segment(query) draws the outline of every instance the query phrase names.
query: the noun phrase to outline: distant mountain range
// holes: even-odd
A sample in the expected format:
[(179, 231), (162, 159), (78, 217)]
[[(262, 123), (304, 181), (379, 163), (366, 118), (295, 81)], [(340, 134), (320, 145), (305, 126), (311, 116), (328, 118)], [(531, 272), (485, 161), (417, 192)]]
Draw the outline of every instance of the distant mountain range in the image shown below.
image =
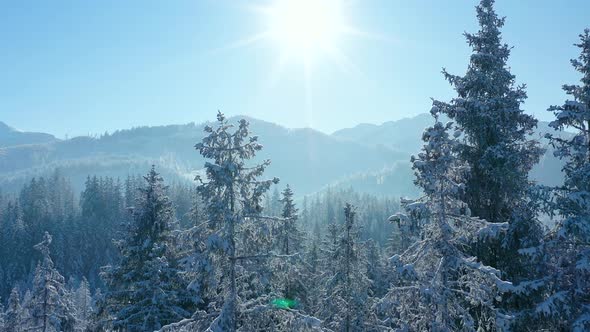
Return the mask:
[[(364, 124), (337, 131), (330, 135), (311, 129), (290, 129), (268, 122), (248, 117), (232, 117), (229, 122), (237, 123), (238, 118), (246, 118), (251, 124), (251, 131), (258, 136), (264, 147), (257, 159), (272, 159), (272, 164), (266, 173), (268, 177), (276, 176), (280, 178), (282, 185), (289, 183), (299, 195), (312, 193), (327, 186), (352, 187), (359, 191), (394, 196), (412, 196), (418, 193), (412, 182), (413, 177), (409, 162), (410, 155), (420, 150), (423, 129), (434, 121), (427, 113), (413, 117), (384, 123), (380, 125)], [(151, 164), (156, 164), (168, 181), (191, 181), (205, 162), (193, 147), (202, 137), (205, 124), (195, 124), (142, 127), (119, 131), (99, 137), (77, 137), (61, 141), (49, 134), (20, 132), (0, 122), (0, 187), (4, 191), (14, 191), (33, 176), (46, 175), (57, 169), (71, 179), (76, 189), (81, 190), (86, 176), (96, 174), (124, 178), (129, 174), (145, 173)], [(561, 181), (560, 169), (562, 164), (548, 153), (534, 170), (533, 177), (547, 184), (554, 184)], [(538, 136), (549, 129), (545, 123), (540, 123)]]

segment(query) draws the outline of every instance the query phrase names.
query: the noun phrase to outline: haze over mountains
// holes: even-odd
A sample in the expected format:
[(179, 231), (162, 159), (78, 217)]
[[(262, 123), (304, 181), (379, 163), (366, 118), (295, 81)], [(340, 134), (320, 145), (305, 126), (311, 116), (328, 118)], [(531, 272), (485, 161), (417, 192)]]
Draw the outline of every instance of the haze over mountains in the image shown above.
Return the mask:
[[(282, 185), (289, 183), (299, 195), (310, 194), (328, 186), (353, 187), (356, 191), (395, 196), (415, 196), (418, 192), (412, 183), (413, 178), (409, 162), (410, 155), (420, 150), (423, 129), (434, 122), (428, 113), (417, 116), (384, 123), (380, 125), (360, 124), (352, 128), (339, 130), (330, 135), (309, 128), (290, 129), (261, 120), (245, 117), (251, 124), (251, 128), (265, 147), (257, 158), (273, 160), (267, 175), (280, 177)], [(48, 175), (56, 169), (71, 179), (75, 188), (81, 189), (87, 175), (106, 175), (124, 178), (129, 174), (144, 174), (151, 164), (157, 165), (167, 181), (191, 181), (205, 162), (193, 147), (202, 137), (205, 124), (194, 124), (141, 127), (118, 131), (98, 137), (77, 137), (66, 140), (60, 140), (49, 134), (20, 132), (0, 122), (0, 187), (5, 191), (14, 191), (33, 176)], [(549, 185), (561, 182), (560, 163), (548, 152), (533, 172), (533, 178)], [(540, 135), (548, 130), (547, 124), (540, 122), (538, 130)], [(233, 117), (230, 121), (236, 123), (239, 117)]]

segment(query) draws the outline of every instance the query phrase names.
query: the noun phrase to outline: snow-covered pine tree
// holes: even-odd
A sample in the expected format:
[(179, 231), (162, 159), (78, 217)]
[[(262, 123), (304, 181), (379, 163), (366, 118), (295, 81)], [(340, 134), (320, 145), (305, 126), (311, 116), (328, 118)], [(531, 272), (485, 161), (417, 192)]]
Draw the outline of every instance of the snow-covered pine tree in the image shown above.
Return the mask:
[(76, 331), (86, 331), (91, 317), (93, 313), (93, 300), (90, 291), (90, 286), (86, 278), (84, 276), (76, 290), (75, 288), (71, 291), (75, 310), (76, 320), (77, 321), (76, 326)]
[(572, 130), (574, 134), (559, 135), (547, 134), (554, 149), (554, 154), (565, 162), (563, 169), (565, 176), (564, 185), (554, 188), (547, 188), (550, 195), (548, 207), (550, 213), (559, 215), (558, 224), (545, 243), (541, 253), (546, 261), (544, 268), (546, 276), (543, 280), (543, 299), (531, 312), (525, 313), (521, 325), (527, 328), (542, 328), (551, 330), (586, 331), (590, 330), (590, 29), (586, 29), (580, 36), (580, 43), (575, 45), (581, 49), (580, 57), (571, 61), (574, 68), (582, 74), (581, 85), (564, 85), (563, 90), (571, 97), (562, 106), (550, 106), (549, 111), (553, 112), (557, 119), (548, 124), (557, 131)]
[(321, 286), (322, 269), (319, 244), (319, 240), (314, 237), (310, 245), (308, 246), (305, 259), (305, 264), (308, 270), (307, 278), (305, 281), (308, 291), (306, 301), (306, 312), (313, 313), (318, 312), (320, 303), (321, 296), (320, 292), (322, 285)]
[[(234, 126), (230, 124), (222, 113), (218, 111), (216, 127), (205, 126), (206, 137), (195, 146), (202, 156), (212, 161), (205, 163), (206, 180), (197, 175), (198, 191), (203, 201), (207, 220), (208, 235), (206, 241), (205, 255), (200, 255), (197, 264), (208, 271), (215, 273), (217, 285), (211, 285), (219, 291), (216, 299), (209, 304), (207, 310), (198, 311), (190, 321), (168, 326), (164, 331), (189, 331), (196, 330), (219, 331), (236, 331), (248, 320), (245, 306), (239, 300), (238, 274), (244, 274), (249, 277), (247, 265), (247, 261), (260, 259), (264, 255), (249, 255), (250, 251), (255, 249), (257, 240), (244, 241), (251, 234), (258, 235), (255, 223), (262, 210), (261, 201), (273, 182), (278, 184), (278, 179), (259, 181), (270, 161), (266, 160), (260, 164), (252, 166), (245, 164), (262, 148), (256, 136), (251, 136), (248, 121), (240, 119), (238, 128), (232, 131)], [(238, 247), (241, 243), (249, 248)], [(251, 293), (245, 296), (257, 296)], [(252, 299), (251, 303), (256, 303), (256, 299)]]
[(426, 129), (423, 135), (424, 145), (421, 152), (411, 158), (416, 178), (415, 183), (423, 189), (425, 196), (419, 200), (428, 213), (428, 222), (424, 224), (420, 239), (399, 255), (394, 255), (390, 260), (394, 268), (393, 284), (389, 291), (376, 307), (376, 312), (382, 317), (382, 324), (392, 329), (423, 331), (477, 331), (481, 330), (490, 331), (503, 327), (503, 316), (496, 307), (494, 303), (501, 291), (510, 289), (511, 285), (499, 279), (499, 270), (483, 265), (464, 251), (471, 241), (492, 231), (497, 232), (499, 224), (490, 225), (487, 229), (484, 221), (469, 216), (464, 203), (459, 200), (464, 185), (460, 182), (468, 168), (456, 156), (455, 152), (459, 144), (457, 140), (449, 135), (452, 123), (444, 125), (436, 120), (435, 125)]
[(204, 208), (203, 202), (195, 189), (195, 194), (189, 214), (189, 219), (192, 227), (185, 229), (180, 229), (175, 232), (175, 239), (178, 256), (181, 257), (180, 262), (183, 270), (182, 273), (185, 279), (189, 281), (188, 286), (188, 290), (191, 294), (197, 310), (205, 310), (214, 299), (215, 295), (216, 279), (216, 272), (214, 268), (215, 263), (211, 259), (209, 253), (207, 240), (214, 230), (208, 222), (203, 210)]
[(337, 246), (333, 253), (334, 267), (334, 273), (326, 279), (319, 316), (324, 320), (324, 325), (329, 329), (347, 332), (356, 331), (371, 331), (376, 329), (371, 325), (369, 308), (372, 300), (369, 296), (369, 289), (370, 281), (367, 277), (367, 268), (366, 258), (359, 241), (358, 230), (355, 219), (356, 214), (352, 205), (346, 204), (344, 208), (345, 221), (337, 237)]
[(190, 220), (191, 226), (200, 226), (206, 219), (204, 211), (204, 205), (202, 200), (197, 190), (192, 190), (192, 198), (191, 205), (190, 209), (188, 213), (188, 219)]
[(282, 212), (281, 195), (279, 191), (278, 186), (274, 186), (272, 193), (272, 195), (270, 198), (269, 214), (272, 216), (277, 216), (281, 215)]
[(13, 202), (9, 201), (3, 214), (2, 233), (0, 252), (3, 259), (2, 269), (4, 269), (4, 275), (0, 277), (0, 290), (2, 293), (10, 291), (11, 287), (19, 282), (27, 273), (28, 265), (25, 268), (25, 261), (30, 255), (30, 248), (27, 247), (31, 240), (31, 236), (28, 228), (23, 219), (23, 215), (19, 199)]
[[(4, 306), (0, 301), (0, 331), (2, 331), (4, 330), (5, 322), (5, 315)], [(2, 202), (1, 191), (0, 194), (0, 205)], [(1, 301), (2, 301), (1, 297), (0, 300)]]
[(463, 140), (459, 157), (469, 165), (469, 172), (466, 178), (464, 199), (473, 215), (493, 223), (510, 222), (510, 229), (502, 243), (491, 243), (478, 252), (478, 257), (493, 266), (507, 272), (511, 279), (519, 280), (526, 277), (527, 271), (519, 262), (518, 249), (536, 245), (542, 234), (541, 229), (535, 219), (535, 215), (527, 201), (527, 192), (530, 187), (528, 173), (539, 158), (542, 152), (537, 141), (529, 139), (538, 122), (535, 118), (524, 113), (520, 108), (526, 97), (525, 85), (515, 86), (515, 77), (510, 71), (507, 63), (510, 53), (510, 47), (502, 42), (500, 30), (506, 21), (497, 15), (494, 9), (494, 0), (482, 0), (476, 8), (480, 29), (477, 33), (466, 33), (465, 36), (473, 51), (466, 74), (462, 76), (453, 75), (443, 70), (444, 75), (459, 95), (448, 103), (436, 101), (431, 112), (435, 114), (443, 113), (455, 121), (458, 127), (463, 130)]
[(169, 238), (174, 221), (174, 212), (170, 201), (165, 192), (166, 188), (161, 177), (153, 166), (145, 178), (146, 186), (141, 188), (133, 215), (133, 221), (128, 227), (127, 233), (117, 244), (121, 254), (121, 261), (115, 266), (106, 266), (103, 272), (103, 276), (109, 288), (102, 305), (112, 320), (112, 328), (128, 331), (151, 331), (159, 329), (163, 326), (191, 316), (188, 310), (192, 310), (192, 300), (187, 297), (185, 290), (187, 285), (181, 276), (176, 256)]
[(396, 227), (390, 239), (390, 251), (397, 253), (405, 251), (413, 244), (420, 239), (423, 232), (424, 225), (429, 222), (429, 213), (423, 201), (417, 200), (402, 198), (400, 200), (400, 207), (403, 212), (399, 212), (391, 216), (389, 219)]
[(304, 234), (300, 229), (298, 225), (298, 210), (295, 206), (293, 199), (293, 192), (288, 184), (281, 194), (280, 202), (283, 205), (280, 217), (275, 223), (275, 250), (279, 255), (275, 258), (275, 262), (273, 272), (277, 285), (278, 290), (281, 297), (298, 301), (305, 301), (306, 293), (306, 288), (304, 282), (306, 273), (303, 260), (304, 256)]
[(371, 239), (366, 242), (367, 269), (367, 276), (371, 282), (370, 287), (370, 295), (376, 298), (381, 298), (386, 294), (388, 287), (388, 283), (386, 277), (386, 271), (381, 249), (378, 243), (372, 239)]
[(324, 238), (321, 243), (320, 249), (320, 253), (321, 269), (322, 279), (326, 280), (332, 276), (336, 274), (337, 264), (335, 260), (338, 250), (339, 243), (338, 239), (339, 231), (338, 227), (334, 221), (332, 221), (327, 225), (327, 229), (326, 234)]
[(307, 196), (304, 196), (302, 202), (302, 207), (300, 215), (300, 217), (303, 228), (304, 231), (311, 232), (309, 210), (309, 205)]
[(26, 302), (26, 319), (22, 322), (23, 330), (43, 332), (74, 331), (75, 322), (75, 318), (72, 314), (74, 309), (66, 290), (64, 277), (55, 269), (54, 264), (50, 256), (50, 251), (49, 246), (52, 241), (52, 237), (46, 231), (41, 242), (33, 247), (42, 253), (42, 261), (38, 263), (35, 272), (32, 291), (30, 300)]
[(180, 229), (175, 232), (175, 240), (181, 263), (184, 277), (189, 281), (188, 290), (191, 294), (196, 305), (197, 310), (205, 310), (210, 303), (214, 300), (216, 283), (216, 272), (213, 266), (214, 262), (210, 258), (207, 241), (208, 237), (215, 231), (213, 224), (208, 221), (205, 209), (205, 204), (200, 195), (199, 191), (195, 188), (192, 192), (192, 200), (190, 209), (188, 213), (188, 218), (190, 227), (187, 229)]

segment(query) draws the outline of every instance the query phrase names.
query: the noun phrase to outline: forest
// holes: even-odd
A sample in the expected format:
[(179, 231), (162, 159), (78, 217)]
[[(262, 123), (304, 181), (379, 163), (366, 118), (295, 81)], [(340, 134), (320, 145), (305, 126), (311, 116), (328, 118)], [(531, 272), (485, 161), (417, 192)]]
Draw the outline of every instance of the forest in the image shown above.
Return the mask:
[(32, 177), (17, 192), (0, 192), (0, 332), (101, 331), (345, 331), (590, 331), (590, 29), (583, 30), (574, 46), (580, 57), (570, 60), (581, 81), (577, 85), (563, 84), (563, 90), (569, 99), (547, 106), (554, 118), (549, 125), (554, 131), (545, 135), (555, 156), (563, 162), (563, 183), (553, 187), (533, 181), (528, 175), (545, 151), (533, 133), (539, 121), (521, 109), (527, 97), (525, 84), (519, 86), (507, 63), (512, 48), (503, 42), (501, 32), (505, 20), (495, 12), (493, 0), (482, 0), (476, 8), (479, 31), (464, 35), (472, 51), (463, 76), (442, 70), (443, 78), (453, 87), (457, 96), (447, 101), (432, 100), (431, 125), (423, 130), (421, 150), (410, 158), (414, 184), (421, 190), (417, 197), (397, 197), (360, 193), (351, 188), (325, 188), (309, 195), (297, 195), (298, 188), (266, 170), (273, 160), (254, 160), (264, 149), (265, 138), (251, 131), (247, 118), (231, 122), (221, 111), (204, 129), (204, 139), (194, 143), (194, 152), (206, 160), (193, 181), (167, 181), (156, 166), (123, 179), (89, 174), (80, 194), (58, 168), (49, 176)]

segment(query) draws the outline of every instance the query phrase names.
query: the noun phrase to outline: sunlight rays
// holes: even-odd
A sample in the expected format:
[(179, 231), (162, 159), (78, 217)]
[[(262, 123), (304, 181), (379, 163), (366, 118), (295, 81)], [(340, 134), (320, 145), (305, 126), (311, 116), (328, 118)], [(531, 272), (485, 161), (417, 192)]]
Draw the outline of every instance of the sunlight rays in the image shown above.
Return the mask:
[(345, 73), (364, 76), (362, 72), (345, 52), (342, 46), (345, 38), (381, 39), (380, 37), (363, 31), (351, 24), (349, 18), (354, 1), (338, 0), (273, 0), (264, 4), (247, 4), (242, 8), (259, 16), (263, 24), (263, 30), (244, 37), (221, 48), (220, 50), (238, 49), (251, 46), (259, 43), (271, 43), (278, 49), (278, 57), (274, 64), (270, 64), (269, 80), (272, 85), (276, 84), (280, 79), (285, 67), (289, 64), (302, 66), (303, 82), (305, 91), (306, 119), (310, 125), (313, 121), (313, 73), (319, 63), (326, 62), (332, 63)]

